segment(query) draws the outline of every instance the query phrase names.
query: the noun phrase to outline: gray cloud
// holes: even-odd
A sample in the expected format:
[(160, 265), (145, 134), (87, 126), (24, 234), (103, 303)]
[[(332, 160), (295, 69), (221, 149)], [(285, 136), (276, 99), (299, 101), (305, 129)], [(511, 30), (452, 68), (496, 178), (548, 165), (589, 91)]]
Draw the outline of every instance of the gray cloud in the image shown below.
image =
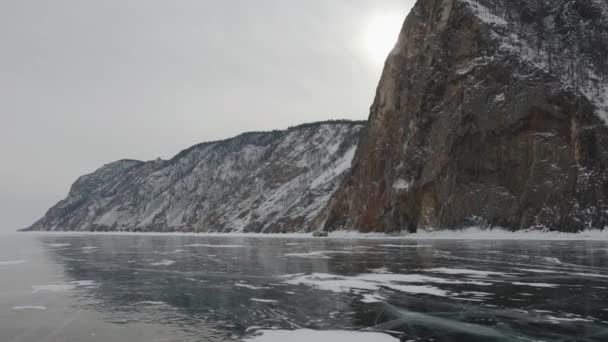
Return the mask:
[(232, 136), (245, 131), (281, 128), (300, 123), (333, 118), (363, 119), (367, 117), (382, 66), (367, 57), (362, 39), (368, 18), (375, 13), (400, 13), (405, 18), (414, 0), (312, 0), (306, 1), (264, 0), (225, 0), (219, 1), (191, 0), (170, 1), (162, 0), (9, 0), (0, 2), (0, 151), (3, 161), (0, 170), (0, 229), (13, 230), (29, 224), (48, 207), (64, 196), (77, 176), (90, 172), (105, 163), (122, 158), (149, 159), (170, 157), (182, 149), (199, 142)]

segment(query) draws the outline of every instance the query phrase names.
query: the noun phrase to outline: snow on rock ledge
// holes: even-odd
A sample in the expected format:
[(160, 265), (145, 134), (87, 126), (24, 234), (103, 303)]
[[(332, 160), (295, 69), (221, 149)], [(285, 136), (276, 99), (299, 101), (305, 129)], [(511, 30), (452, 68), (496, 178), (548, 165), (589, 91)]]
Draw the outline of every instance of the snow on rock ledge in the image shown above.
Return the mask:
[(558, 77), (565, 87), (576, 90), (596, 106), (596, 114), (608, 125), (608, 52), (604, 43), (608, 38), (608, 2), (599, 0), (460, 0), (466, 3), (480, 20), (492, 27), (494, 39), (501, 41), (500, 53), (513, 55), (525, 62), (531, 64), (547, 73)]

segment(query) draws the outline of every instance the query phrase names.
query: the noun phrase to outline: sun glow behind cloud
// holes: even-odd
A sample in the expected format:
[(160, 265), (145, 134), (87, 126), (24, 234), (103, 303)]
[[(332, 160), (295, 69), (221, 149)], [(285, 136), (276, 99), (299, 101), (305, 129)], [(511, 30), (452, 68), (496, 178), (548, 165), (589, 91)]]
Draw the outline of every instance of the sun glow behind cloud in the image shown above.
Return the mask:
[(365, 47), (367, 51), (368, 55), (372, 62), (377, 63), (383, 63), (388, 55), (395, 45), (404, 20), (404, 13), (381, 13), (372, 16), (367, 24), (364, 40)]

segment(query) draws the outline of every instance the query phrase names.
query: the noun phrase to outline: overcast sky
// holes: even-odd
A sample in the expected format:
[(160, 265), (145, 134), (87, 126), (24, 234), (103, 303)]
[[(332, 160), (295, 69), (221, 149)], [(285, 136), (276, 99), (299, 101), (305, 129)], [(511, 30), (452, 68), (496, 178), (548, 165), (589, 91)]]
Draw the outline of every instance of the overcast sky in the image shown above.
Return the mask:
[[(376, 28), (397, 17), (399, 26), (413, 5), (413, 0), (118, 0), (5, 0), (0, 2), (0, 183), (0, 230), (14, 230), (28, 225), (44, 214), (45, 210), (66, 195), (72, 182), (79, 176), (93, 171), (105, 163), (124, 158), (146, 160), (169, 157), (196, 143), (233, 136), (246, 131), (280, 129), (300, 123), (338, 118), (366, 119), (383, 64), (373, 46), (383, 28)], [(398, 31), (397, 27), (382, 35), (395, 42)]]

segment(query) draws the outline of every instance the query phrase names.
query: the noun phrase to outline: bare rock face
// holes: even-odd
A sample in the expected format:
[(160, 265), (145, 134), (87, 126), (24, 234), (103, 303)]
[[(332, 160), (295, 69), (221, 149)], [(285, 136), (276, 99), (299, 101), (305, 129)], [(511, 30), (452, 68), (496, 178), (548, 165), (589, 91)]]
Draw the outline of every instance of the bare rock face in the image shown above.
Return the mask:
[(67, 197), (48, 211), (46, 215), (26, 230), (113, 231), (277, 232), (309, 231), (322, 226), (327, 213), (324, 209), (331, 195), (338, 187), (350, 166), (364, 122), (338, 121), (303, 125), (283, 131), (248, 133), (227, 140), (200, 144), (183, 151), (170, 160), (160, 160), (148, 162), (125, 160), (106, 165), (91, 174), (83, 176), (74, 183)]
[(367, 232), (415, 231), (419, 229), (447, 229), (475, 225), (501, 226), (516, 229), (535, 227), (565, 231), (576, 231), (590, 227), (603, 228), (608, 222), (608, 7), (606, 0), (419, 0), (406, 21), (394, 50), (388, 58), (371, 111), (368, 127), (358, 147), (350, 174), (330, 201), (325, 229), (357, 229)]

